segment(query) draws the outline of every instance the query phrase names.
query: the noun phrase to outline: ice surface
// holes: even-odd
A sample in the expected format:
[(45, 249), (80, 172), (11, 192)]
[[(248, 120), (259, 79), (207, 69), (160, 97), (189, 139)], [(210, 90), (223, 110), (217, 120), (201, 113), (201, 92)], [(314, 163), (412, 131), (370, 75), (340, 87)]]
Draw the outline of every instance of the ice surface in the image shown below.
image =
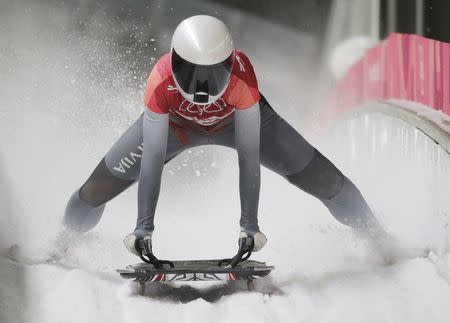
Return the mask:
[[(435, 250), (430, 257), (404, 260), (387, 267), (369, 246), (332, 218), (324, 206), (267, 170), (263, 169), (259, 224), (269, 239), (267, 246), (254, 257), (276, 266), (272, 281), (260, 281), (256, 289), (275, 292), (270, 296), (248, 292), (240, 286), (202, 285), (152, 288), (145, 297), (137, 296), (133, 287), (113, 271), (137, 260), (122, 247), (122, 237), (133, 229), (136, 217), (136, 186), (109, 203), (99, 227), (86, 235), (66, 238), (67, 246), (60, 264), (23, 264), (0, 256), (0, 322), (180, 322), (408, 322), (447, 322), (450, 315), (450, 268), (448, 214), (449, 157), (429, 139), (407, 124), (378, 114), (347, 121), (321, 142), (313, 142), (357, 183), (385, 225), (411, 246), (428, 246)], [(0, 247), (4, 256), (11, 245), (27, 262), (36, 263), (54, 253), (65, 204), (71, 193), (83, 182), (112, 143), (140, 113), (142, 95), (127, 64), (114, 56), (114, 42), (103, 36), (97, 17), (89, 21), (81, 33), (54, 30), (56, 24), (67, 21), (67, 13), (55, 10), (48, 21), (45, 9), (30, 5), (3, 14), (2, 40), (7, 37), (7, 45), (1, 47), (0, 76), (0, 133), (2, 140), (0, 151)], [(172, 161), (165, 170), (154, 235), (155, 252), (159, 257), (177, 259), (226, 257), (235, 251), (238, 232), (239, 206), (237, 161), (234, 150), (216, 147), (201, 147), (184, 153)], [(231, 11), (222, 15), (246, 28), (236, 35), (237, 44), (244, 44), (254, 62), (262, 89), (277, 111), (302, 132), (303, 108), (310, 95), (309, 62), (313, 57), (314, 38)], [(293, 52), (302, 53), (303, 57), (292, 57)], [(196, 170), (207, 175), (195, 177)]]

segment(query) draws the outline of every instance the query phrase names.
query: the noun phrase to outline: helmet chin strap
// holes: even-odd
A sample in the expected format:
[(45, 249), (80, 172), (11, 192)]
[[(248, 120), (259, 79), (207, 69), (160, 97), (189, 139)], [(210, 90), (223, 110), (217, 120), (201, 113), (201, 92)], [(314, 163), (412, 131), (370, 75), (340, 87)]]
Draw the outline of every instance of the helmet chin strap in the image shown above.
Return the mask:
[(209, 100), (209, 95), (206, 93), (197, 92), (196, 94), (195, 92), (193, 99), (196, 103), (201, 104), (207, 104)]
[(194, 101), (199, 103), (202, 104), (208, 103), (209, 99), (209, 89), (208, 82), (206, 81), (201, 81), (197, 80), (196, 85), (196, 90), (194, 94)]

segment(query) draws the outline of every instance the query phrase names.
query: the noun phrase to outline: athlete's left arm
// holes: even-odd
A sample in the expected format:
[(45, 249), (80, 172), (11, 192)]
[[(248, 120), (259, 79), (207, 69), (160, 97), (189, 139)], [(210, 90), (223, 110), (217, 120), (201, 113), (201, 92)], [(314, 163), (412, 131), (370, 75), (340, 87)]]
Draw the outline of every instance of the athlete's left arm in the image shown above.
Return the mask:
[(258, 209), (260, 189), (260, 110), (259, 103), (258, 102), (251, 107), (243, 110), (235, 109), (235, 144), (238, 155), (239, 165), (239, 181), (241, 208), (240, 226), (247, 232), (253, 234), (259, 231), (257, 215), (258, 215)]

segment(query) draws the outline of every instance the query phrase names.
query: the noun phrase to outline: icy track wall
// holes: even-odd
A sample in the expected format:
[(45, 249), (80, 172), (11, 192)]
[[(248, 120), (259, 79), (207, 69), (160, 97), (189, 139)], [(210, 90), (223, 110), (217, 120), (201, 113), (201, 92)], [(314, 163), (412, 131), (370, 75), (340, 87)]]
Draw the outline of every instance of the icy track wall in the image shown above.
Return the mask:
[[(428, 245), (433, 245), (441, 256), (442, 263), (446, 263), (446, 276), (448, 280), (450, 234), (448, 220), (450, 209), (448, 194), (450, 179), (450, 44), (428, 39), (417, 35), (391, 34), (388, 38), (369, 50), (352, 66), (326, 99), (325, 107), (316, 115), (315, 132), (327, 139), (327, 147), (339, 147), (340, 152), (331, 154), (355, 179), (364, 178), (359, 187), (370, 197), (372, 206), (381, 219), (390, 223), (386, 226), (401, 228), (405, 237), (406, 231), (416, 231), (416, 235), (428, 235)], [(420, 229), (411, 225), (414, 217), (423, 219)]]
[(394, 33), (377, 46), (368, 50), (362, 59), (353, 65), (329, 97), (319, 117), (322, 129), (334, 123), (342, 116), (363, 107), (367, 108), (365, 104), (376, 101), (381, 101), (394, 104), (389, 107), (379, 104), (375, 109), (382, 113), (391, 115), (412, 124), (424, 132), (450, 153), (450, 44), (424, 38), (420, 36)]

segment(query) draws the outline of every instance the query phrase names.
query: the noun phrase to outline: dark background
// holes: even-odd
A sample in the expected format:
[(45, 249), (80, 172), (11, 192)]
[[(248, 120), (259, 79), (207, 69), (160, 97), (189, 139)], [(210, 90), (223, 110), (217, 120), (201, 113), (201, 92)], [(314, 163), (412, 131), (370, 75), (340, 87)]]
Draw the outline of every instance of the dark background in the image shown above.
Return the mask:
[[(449, 19), (450, 11), (450, 1), (446, 0), (422, 0), (422, 11), (418, 12), (416, 4), (416, 0), (381, 0), (380, 23), (380, 33), (381, 37), (386, 37), (389, 31), (397, 31), (403, 33), (408, 33), (412, 34), (417, 33), (433, 39), (440, 40), (446, 42), (450, 42), (450, 23)], [(392, 3), (391, 8), (394, 7), (395, 13), (395, 22), (393, 28), (395, 30), (389, 30), (387, 21), (389, 13), (389, 3)], [(421, 16), (423, 20), (423, 30), (418, 32), (416, 28), (416, 16)]]

